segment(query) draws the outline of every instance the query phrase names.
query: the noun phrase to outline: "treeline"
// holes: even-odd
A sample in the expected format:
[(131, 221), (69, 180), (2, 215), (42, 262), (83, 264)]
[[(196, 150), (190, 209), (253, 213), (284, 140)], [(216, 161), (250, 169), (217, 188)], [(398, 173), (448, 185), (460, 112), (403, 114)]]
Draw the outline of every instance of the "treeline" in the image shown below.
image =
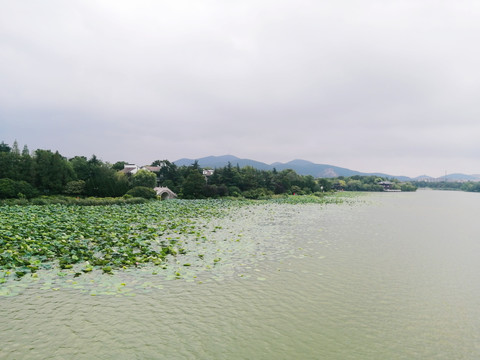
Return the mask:
[(480, 192), (480, 182), (475, 182), (471, 181), (465, 182), (457, 182), (443, 181), (435, 182), (418, 181), (412, 183), (419, 188), (428, 188), (440, 190), (456, 190), (470, 192)]
[(417, 187), (413, 184), (409, 182), (401, 182), (397, 179), (387, 179), (382, 177), (372, 176), (364, 176), (357, 175), (349, 177), (339, 177), (332, 180), (332, 189), (339, 191), (368, 191), (379, 192), (384, 191), (386, 187), (380, 183), (388, 182), (388, 190), (398, 190), (406, 192), (416, 191)]
[[(255, 199), (267, 197), (277, 194), (317, 195), (334, 190), (357, 191), (383, 191), (384, 189), (379, 183), (386, 179), (373, 176), (355, 176), (347, 178), (340, 177), (336, 179), (316, 179), (311, 175), (303, 176), (290, 169), (280, 171), (260, 170), (249, 166), (241, 168), (230, 164), (222, 168), (208, 170), (200, 168), (197, 162), (189, 166), (178, 166), (166, 160), (156, 160), (151, 165), (160, 168), (155, 173), (148, 170), (140, 170), (132, 175), (122, 171), (126, 162), (120, 161), (114, 164), (103, 162), (94, 155), (89, 158), (78, 156), (68, 159), (59, 153), (40, 149), (31, 153), (26, 145), (21, 152), (16, 141), (11, 147), (3, 142), (0, 145), (0, 199), (11, 198), (31, 198), (41, 195), (65, 195), (79, 197), (120, 197), (126, 194), (136, 197), (155, 197), (154, 186), (168, 187), (181, 198), (191, 199), (224, 197), (228, 196)], [(398, 188), (404, 191), (415, 191), (415, 187), (408, 183), (400, 183), (396, 180), (392, 180), (394, 189)]]
[(147, 172), (140, 172), (133, 177), (128, 177), (113, 166), (103, 162), (94, 155), (89, 159), (83, 156), (78, 156), (68, 159), (57, 152), (39, 149), (30, 154), (27, 145), (20, 151), (16, 142), (11, 147), (3, 142), (0, 145), (0, 198), (31, 198), (41, 195), (59, 195), (105, 197), (117, 197), (122, 196), (138, 186), (143, 187), (154, 187), (156, 183), (156, 176)]
[(185, 198), (220, 197), (226, 196), (243, 197), (252, 199), (256, 199), (271, 196), (275, 194), (295, 194), (299, 195), (308, 194), (319, 194), (323, 191), (331, 190), (331, 186), (325, 186), (329, 182), (321, 178), (316, 180), (313, 176), (303, 176), (290, 169), (279, 171), (274, 170), (270, 171), (256, 169), (249, 166), (244, 167), (234, 166), (230, 163), (226, 166), (222, 168), (215, 168), (211, 175), (204, 175), (204, 170), (199, 167), (197, 162), (196, 162), (188, 167), (175, 168), (175, 164), (170, 164), (170, 169), (169, 174), (173, 174), (178, 173), (177, 177), (184, 180), (175, 182), (170, 179), (164, 180), (161, 174), (160, 178), (162, 183), (180, 194)]
[(31, 198), (41, 195), (65, 195), (83, 197), (118, 197), (128, 194), (135, 196), (145, 196), (141, 192), (146, 188), (153, 189), (156, 185), (168, 187), (180, 197), (189, 199), (230, 196), (242, 196), (248, 198), (258, 198), (275, 194), (311, 194), (332, 189), (328, 180), (316, 180), (311, 176), (302, 176), (291, 170), (275, 171), (263, 171), (249, 167), (241, 168), (230, 165), (215, 170), (211, 176), (206, 176), (196, 162), (190, 166), (179, 167), (167, 160), (156, 160), (150, 165), (160, 166), (160, 170), (154, 173), (147, 170), (140, 170), (133, 175), (126, 174), (122, 171), (126, 162), (120, 161), (114, 164), (103, 162), (94, 155), (89, 158), (78, 156), (68, 159), (56, 151), (38, 149), (31, 153), (26, 145), (20, 150), (16, 141), (11, 147), (3, 142), (0, 145), (0, 199), (11, 198)]

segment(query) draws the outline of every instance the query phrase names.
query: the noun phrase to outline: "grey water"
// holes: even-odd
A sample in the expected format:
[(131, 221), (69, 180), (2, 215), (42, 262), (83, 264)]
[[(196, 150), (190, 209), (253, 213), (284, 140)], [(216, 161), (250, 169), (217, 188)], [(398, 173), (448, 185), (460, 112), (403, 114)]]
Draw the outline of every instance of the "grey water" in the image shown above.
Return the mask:
[(414, 193), (386, 193), (363, 196), (358, 201), (335, 205), (276, 205), (254, 206), (242, 210), (235, 222), (223, 224), (242, 232), (242, 241), (249, 243), (248, 258), (237, 255), (229, 259), (232, 265), (197, 274), (195, 281), (171, 280), (154, 277), (149, 280), (158, 286), (131, 296), (96, 295), (73, 288), (54, 290), (29, 287), (15, 297), (0, 297), (0, 359), (479, 359), (480, 353), (480, 194), (456, 192), (418, 191)]

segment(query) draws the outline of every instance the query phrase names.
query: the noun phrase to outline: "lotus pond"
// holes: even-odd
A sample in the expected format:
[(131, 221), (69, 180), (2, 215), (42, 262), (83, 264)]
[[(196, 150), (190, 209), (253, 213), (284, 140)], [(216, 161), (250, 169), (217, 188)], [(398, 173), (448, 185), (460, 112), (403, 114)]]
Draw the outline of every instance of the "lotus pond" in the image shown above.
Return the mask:
[(184, 279), (188, 281), (196, 281), (198, 273), (221, 267), (234, 269), (239, 264), (230, 261), (233, 257), (247, 262), (253, 258), (261, 257), (263, 252), (262, 245), (251, 238), (242, 239), (242, 227), (235, 226), (236, 220), (247, 217), (251, 206), (264, 206), (273, 204), (336, 203), (344, 201), (345, 194), (321, 198), (313, 197), (289, 197), (263, 201), (218, 200), (192, 200), (156, 201), (143, 204), (103, 206), (70, 206), (66, 205), (22, 206), (0, 206), (0, 296), (14, 296), (33, 284), (40, 284), (43, 289), (57, 290), (67, 287), (88, 290), (93, 294), (134, 295), (133, 289), (145, 289), (156, 285), (145, 279), (145, 275), (160, 276), (169, 279)]
[[(480, 355), (480, 261), (480, 223), (475, 219), (480, 210), (479, 193), (420, 191), (416, 193), (376, 193), (360, 198), (326, 198), (318, 200), (300, 197), (270, 201), (172, 201), (120, 207), (20, 207), (0, 208), (2, 239), (2, 283), (0, 287), (0, 359), (344, 359), (478, 359)], [(343, 200), (342, 204), (323, 204)]]

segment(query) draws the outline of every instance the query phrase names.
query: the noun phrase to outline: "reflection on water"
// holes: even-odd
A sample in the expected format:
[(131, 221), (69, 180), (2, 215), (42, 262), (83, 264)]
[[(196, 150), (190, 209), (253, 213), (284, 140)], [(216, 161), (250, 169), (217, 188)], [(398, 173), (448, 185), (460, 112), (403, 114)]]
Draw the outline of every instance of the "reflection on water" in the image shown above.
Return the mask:
[[(477, 359), (480, 355), (480, 263), (479, 222), (475, 219), (480, 209), (480, 194), (449, 192), (420, 191), (416, 193), (373, 194), (356, 205), (283, 205), (253, 206), (236, 215), (236, 221), (228, 220), (218, 238), (240, 235), (241, 248), (231, 242), (215, 243), (223, 260), (210, 269), (182, 268), (193, 273), (179, 280), (171, 280), (148, 271), (127, 272), (110, 277), (108, 286), (99, 290), (95, 281), (78, 280), (76, 284), (65, 282), (50, 287), (29, 285), (16, 297), (0, 297), (0, 359), (19, 359), (71, 358), (80, 359), (155, 359), (431, 359)], [(101, 295), (102, 289), (113, 294)]]

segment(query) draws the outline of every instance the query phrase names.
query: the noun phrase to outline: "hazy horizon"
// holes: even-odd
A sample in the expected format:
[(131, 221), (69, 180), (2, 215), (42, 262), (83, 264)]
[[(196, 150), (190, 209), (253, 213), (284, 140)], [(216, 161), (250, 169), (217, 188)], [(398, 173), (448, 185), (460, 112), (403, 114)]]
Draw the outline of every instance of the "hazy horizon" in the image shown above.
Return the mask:
[(15, 140), (31, 149), (50, 149), (68, 157), (95, 155), (107, 162), (124, 161), (146, 164), (158, 159), (174, 160), (230, 154), (271, 164), (299, 159), (366, 172), (377, 172), (414, 177), (426, 174), (435, 177), (449, 173), (480, 174), (479, 120), (480, 110), (477, 101), (480, 85), (480, 50), (476, 44), (480, 33), (480, 4), (466, 1), (434, 3), (429, 1), (405, 2), (369, 0), (360, 2), (247, 0), (240, 2), (178, 0), (157, 2), (152, 0), (127, 1), (59, 0), (32, 1), (0, 0), (0, 83), (0, 140), (12, 145)]
[[(95, 156), (99, 159), (105, 162), (113, 165), (117, 162), (124, 161), (129, 164), (134, 164), (138, 166), (144, 166), (149, 165), (156, 160), (167, 160), (171, 162), (176, 162), (187, 159), (192, 160), (192, 164), (195, 160), (199, 160), (208, 157), (219, 157), (230, 156), (238, 158), (240, 160), (250, 160), (260, 162), (269, 165), (273, 165), (276, 163), (284, 164), (299, 160), (308, 162), (319, 165), (328, 165), (347, 169), (364, 173), (382, 173), (393, 176), (404, 176), (414, 178), (425, 176), (429, 176), (433, 178), (440, 178), (445, 176), (454, 174), (473, 175), (480, 175), (475, 173), (463, 173), (455, 172), (455, 173), (446, 171), (442, 174), (438, 176), (434, 176), (424, 173), (412, 176), (401, 173), (386, 173), (382, 171), (366, 171), (360, 170), (354, 167), (352, 168), (347, 167), (336, 164), (332, 164), (320, 163), (304, 159), (297, 158), (286, 161), (279, 161), (267, 162), (254, 158), (245, 158), (237, 156), (233, 154), (209, 155), (198, 157), (191, 157), (187, 156), (185, 157), (172, 159), (162, 158), (158, 158), (143, 162), (129, 161), (126, 159), (121, 159), (107, 160), (95, 153), (89, 154), (76, 154), (67, 156), (57, 149), (51, 148), (45, 148), (42, 150), (50, 150), (54, 152), (57, 151), (63, 156), (67, 158), (71, 158), (75, 156), (84, 156), (88, 158)], [(36, 149), (29, 148), (30, 153), (33, 153)], [(20, 152), (24, 146), (18, 144)], [(13, 144), (6, 144), (11, 147)], [(233, 163), (231, 164), (235, 165), (237, 164)], [(26, 144), (28, 148), (28, 144)]]

